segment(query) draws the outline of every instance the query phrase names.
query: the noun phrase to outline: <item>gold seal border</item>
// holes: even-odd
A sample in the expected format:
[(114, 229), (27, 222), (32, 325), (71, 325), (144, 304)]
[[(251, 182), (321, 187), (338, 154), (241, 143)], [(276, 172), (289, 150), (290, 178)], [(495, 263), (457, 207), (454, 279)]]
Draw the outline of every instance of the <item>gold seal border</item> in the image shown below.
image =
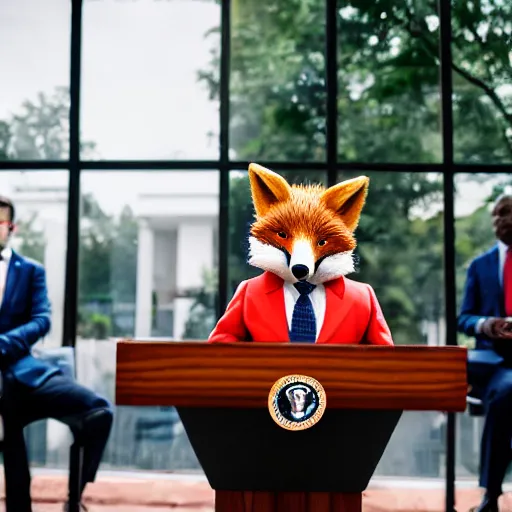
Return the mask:
[[(327, 400), (325, 391), (322, 385), (315, 379), (306, 375), (292, 374), (283, 377), (277, 380), (272, 387), (269, 393), (268, 400), (268, 407), (271, 417), (278, 425), (287, 430), (294, 431), (304, 430), (312, 427), (319, 421), (325, 412)], [(319, 403), (316, 411), (311, 417), (304, 421), (300, 422), (296, 422), (288, 420), (282, 415), (278, 408), (275, 400), (277, 395), (284, 386), (296, 382), (306, 384), (315, 390), (318, 396)]]

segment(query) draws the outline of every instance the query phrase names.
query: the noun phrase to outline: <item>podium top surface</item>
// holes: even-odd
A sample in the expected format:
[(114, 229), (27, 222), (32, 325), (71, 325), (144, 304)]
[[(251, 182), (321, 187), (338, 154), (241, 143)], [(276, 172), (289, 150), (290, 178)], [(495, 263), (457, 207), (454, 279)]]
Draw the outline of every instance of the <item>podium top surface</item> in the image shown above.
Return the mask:
[(319, 381), (325, 389), (328, 408), (363, 409), (463, 411), (466, 406), (467, 378), (467, 350), (461, 347), (338, 345), (274, 343), (249, 343), (163, 342), (125, 340), (117, 343), (116, 405), (148, 405), (188, 407), (266, 408), (270, 390), (275, 382), (286, 375), (297, 374), (306, 375)]

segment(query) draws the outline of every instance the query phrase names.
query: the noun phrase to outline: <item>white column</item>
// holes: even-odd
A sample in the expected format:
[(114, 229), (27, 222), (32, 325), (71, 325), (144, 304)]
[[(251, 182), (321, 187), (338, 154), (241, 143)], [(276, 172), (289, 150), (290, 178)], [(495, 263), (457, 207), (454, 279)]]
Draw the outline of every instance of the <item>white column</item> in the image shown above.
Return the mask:
[(154, 235), (153, 231), (145, 219), (141, 219), (139, 223), (138, 244), (137, 273), (136, 302), (135, 337), (149, 337), (151, 333), (152, 305), (153, 280), (154, 268)]
[(201, 224), (179, 224), (177, 239), (177, 262), (176, 285), (178, 290), (183, 290), (193, 288), (199, 288), (203, 286), (203, 269), (212, 269), (213, 261), (213, 226), (207, 223)]
[[(214, 227), (210, 224), (183, 223), (178, 226), (177, 249), (176, 282), (177, 290), (181, 292), (190, 289), (198, 289), (204, 286), (203, 273), (205, 269), (212, 270), (213, 262), (213, 237)], [(184, 331), (193, 299), (185, 298), (177, 298), (174, 302), (174, 339), (181, 339)]]

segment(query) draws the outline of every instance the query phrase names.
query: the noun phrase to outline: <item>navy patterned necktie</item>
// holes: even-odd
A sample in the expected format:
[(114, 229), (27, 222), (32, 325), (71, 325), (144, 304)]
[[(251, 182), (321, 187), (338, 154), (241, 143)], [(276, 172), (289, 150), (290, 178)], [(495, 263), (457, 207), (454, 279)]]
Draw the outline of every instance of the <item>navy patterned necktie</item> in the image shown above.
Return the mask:
[(307, 282), (298, 282), (293, 285), (299, 291), (300, 295), (296, 302), (293, 313), (291, 329), (289, 335), (291, 342), (305, 342), (314, 343), (316, 340), (316, 320), (311, 300), (309, 294), (317, 287)]

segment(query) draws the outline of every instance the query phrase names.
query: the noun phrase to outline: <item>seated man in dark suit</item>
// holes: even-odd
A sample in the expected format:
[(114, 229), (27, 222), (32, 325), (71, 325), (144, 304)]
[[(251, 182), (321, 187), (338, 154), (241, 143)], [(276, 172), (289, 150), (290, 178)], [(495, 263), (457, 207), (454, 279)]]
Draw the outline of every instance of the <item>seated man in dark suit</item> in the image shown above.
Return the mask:
[(472, 261), (468, 269), (462, 306), (458, 321), (458, 330), (476, 338), (476, 350), (471, 352), (468, 363), (468, 378), (470, 383), (483, 400), (486, 416), (481, 446), (480, 475), (480, 486), (487, 490), (481, 505), (474, 510), (480, 512), (498, 512), (498, 498), (502, 493), (502, 483), (511, 459), (512, 425), (512, 196), (503, 195), (496, 201), (492, 213), (494, 231), (498, 241), (495, 246)]
[(104, 399), (78, 384), (58, 368), (31, 356), (31, 346), (50, 331), (51, 313), (46, 284), (45, 269), (39, 264), (21, 256), (9, 248), (8, 241), (14, 229), (15, 210), (11, 200), (0, 196), (0, 368), (3, 379), (2, 402), (2, 412), (4, 424), (4, 460), (7, 512), (31, 512), (30, 483), (30, 474), (22, 428), (37, 420), (53, 418), (69, 425), (78, 446), (82, 447), (82, 478), (80, 484), (80, 496), (87, 482), (94, 480), (111, 428), (113, 416), (111, 405)]

